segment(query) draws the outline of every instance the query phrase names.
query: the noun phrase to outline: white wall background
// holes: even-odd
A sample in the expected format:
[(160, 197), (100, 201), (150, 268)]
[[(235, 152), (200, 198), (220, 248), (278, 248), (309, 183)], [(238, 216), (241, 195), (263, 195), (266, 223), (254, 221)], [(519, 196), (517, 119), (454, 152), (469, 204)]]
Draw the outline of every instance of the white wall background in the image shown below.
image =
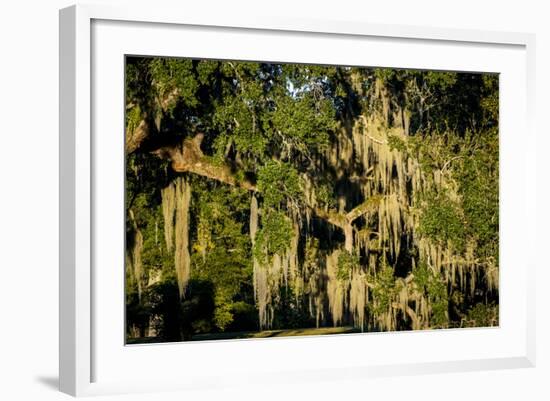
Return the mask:
[[(58, 282), (58, 9), (72, 4), (71, 0), (4, 0), (0, 6), (0, 356), (0, 400), (61, 400), (69, 397), (57, 392)], [(549, 12), (545, 8), (545, 1), (462, 0), (458, 1), (424, 0), (296, 1), (278, 0), (270, 2), (250, 1), (258, 13), (347, 20), (361, 18), (371, 22), (529, 32), (537, 33), (537, 115), (539, 194), (539, 225), (537, 234), (532, 236), (540, 251), (537, 273), (537, 368), (531, 369), (374, 379), (357, 382), (331, 382), (259, 389), (193, 394), (172, 393), (110, 397), (104, 399), (152, 400), (199, 399), (262, 400), (335, 399), (480, 400), (550, 400), (550, 349), (549, 298), (546, 293), (550, 275), (546, 252), (550, 222), (547, 204), (549, 194), (549, 168), (544, 158), (550, 143), (546, 116), (549, 110), (550, 42)], [(229, 14), (247, 14), (246, 1), (201, 0), (185, 1), (96, 0), (97, 3), (125, 4), (150, 3), (153, 8), (176, 4), (185, 12), (207, 12), (215, 7)]]

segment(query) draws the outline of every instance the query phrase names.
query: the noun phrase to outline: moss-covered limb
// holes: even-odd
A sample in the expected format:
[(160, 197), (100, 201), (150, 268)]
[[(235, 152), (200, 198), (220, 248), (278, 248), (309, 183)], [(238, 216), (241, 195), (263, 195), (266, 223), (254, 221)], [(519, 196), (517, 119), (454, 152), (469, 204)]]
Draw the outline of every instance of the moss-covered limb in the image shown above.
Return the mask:
[(322, 208), (318, 207), (313, 207), (312, 209), (315, 214), (317, 218), (324, 220), (333, 225), (342, 229), (346, 226), (346, 219), (344, 214), (339, 213), (332, 209), (326, 210)]
[(164, 92), (157, 90), (153, 92), (159, 93), (151, 99), (142, 99), (138, 102), (134, 102), (134, 99), (127, 99), (126, 110), (126, 124), (125, 147), (126, 154), (130, 154), (138, 150), (146, 141), (151, 140), (153, 136), (157, 135), (160, 129), (161, 116), (168, 111), (178, 100), (181, 95), (180, 88), (174, 88)]
[(313, 208), (316, 216), (344, 230), (349, 229), (355, 220), (369, 212), (371, 212), (377, 209), (380, 201), (382, 200), (382, 196), (377, 195), (371, 197), (359, 205), (355, 207), (350, 211), (346, 213), (340, 213), (332, 209), (325, 209), (317, 207)]
[(151, 130), (150, 123), (148, 120), (147, 115), (143, 115), (143, 118), (140, 118), (137, 122), (133, 121), (128, 124), (126, 130), (125, 149), (127, 154), (135, 152), (140, 146), (151, 134)]
[(174, 171), (180, 173), (192, 173), (234, 186), (236, 186), (253, 191), (257, 190), (255, 183), (245, 178), (239, 178), (239, 176), (244, 177), (246, 174), (239, 174), (235, 173), (233, 167), (227, 163), (216, 163), (203, 153), (200, 146), (204, 135), (199, 133), (192, 138), (186, 138), (181, 146), (167, 146), (156, 149), (153, 153), (161, 158), (168, 159), (171, 161), (171, 166)]
[(393, 309), (399, 310), (401, 311), (411, 319), (411, 321), (413, 329), (421, 329), (422, 327), (421, 320), (418, 316), (416, 312), (409, 306), (407, 305), (403, 305), (397, 302), (393, 302), (391, 305)]
[[(181, 173), (192, 173), (218, 181), (232, 186), (236, 186), (254, 192), (260, 192), (260, 189), (256, 184), (253, 179), (242, 178), (253, 174), (246, 174), (235, 169), (236, 168), (228, 163), (222, 163), (216, 162), (204, 154), (200, 147), (204, 136), (200, 132), (193, 137), (185, 139), (181, 146), (164, 146), (152, 152), (159, 157), (170, 160), (172, 169), (176, 172)], [(316, 206), (305, 204), (319, 219), (324, 220), (333, 225), (340, 228), (346, 232), (349, 231), (352, 224), (356, 219), (371, 211), (376, 209), (381, 198), (380, 196), (373, 196), (347, 213), (340, 213), (332, 209), (324, 209)]]
[(348, 223), (352, 223), (358, 218), (362, 216), (367, 213), (371, 212), (377, 209), (379, 205), (379, 203), (382, 199), (382, 195), (376, 195), (370, 197), (358, 206), (354, 207), (351, 211), (347, 213), (345, 217)]

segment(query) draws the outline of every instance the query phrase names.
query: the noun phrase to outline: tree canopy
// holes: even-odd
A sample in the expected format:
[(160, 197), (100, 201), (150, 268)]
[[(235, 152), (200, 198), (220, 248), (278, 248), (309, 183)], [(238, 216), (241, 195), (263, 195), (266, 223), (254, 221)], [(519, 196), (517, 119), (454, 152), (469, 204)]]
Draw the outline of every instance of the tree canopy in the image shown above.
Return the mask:
[(356, 67), (139, 57), (126, 58), (126, 278), (128, 339), (153, 336), (159, 341), (193, 339), (205, 334), (312, 327), (349, 326), (362, 331), (399, 330), (498, 325), (498, 75)]

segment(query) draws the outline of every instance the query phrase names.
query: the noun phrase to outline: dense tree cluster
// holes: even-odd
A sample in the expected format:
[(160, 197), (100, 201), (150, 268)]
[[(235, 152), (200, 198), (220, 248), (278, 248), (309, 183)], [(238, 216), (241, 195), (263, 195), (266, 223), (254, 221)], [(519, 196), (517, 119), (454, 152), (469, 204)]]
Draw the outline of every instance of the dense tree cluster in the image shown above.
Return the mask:
[(159, 58), (126, 58), (126, 267), (127, 339), (170, 341), (261, 330), (340, 326), (369, 331), (486, 326), (498, 325), (498, 75), (371, 68)]

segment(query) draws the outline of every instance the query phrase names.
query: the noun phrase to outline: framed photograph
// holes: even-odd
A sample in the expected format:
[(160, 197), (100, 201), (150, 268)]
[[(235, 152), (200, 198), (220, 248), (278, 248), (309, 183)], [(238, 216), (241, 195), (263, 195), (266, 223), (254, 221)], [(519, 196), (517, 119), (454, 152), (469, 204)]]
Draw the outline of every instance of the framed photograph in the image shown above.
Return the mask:
[(60, 11), (60, 390), (75, 395), (195, 389), (302, 380), (318, 380), (535, 366), (533, 253), (523, 251), (534, 246), (523, 232), (535, 232), (535, 140), (533, 131), (534, 37), (528, 34), (471, 31), (271, 17), (238, 20), (214, 14), (205, 16), (141, 8), (119, 9), (102, 6), (74, 6)]

